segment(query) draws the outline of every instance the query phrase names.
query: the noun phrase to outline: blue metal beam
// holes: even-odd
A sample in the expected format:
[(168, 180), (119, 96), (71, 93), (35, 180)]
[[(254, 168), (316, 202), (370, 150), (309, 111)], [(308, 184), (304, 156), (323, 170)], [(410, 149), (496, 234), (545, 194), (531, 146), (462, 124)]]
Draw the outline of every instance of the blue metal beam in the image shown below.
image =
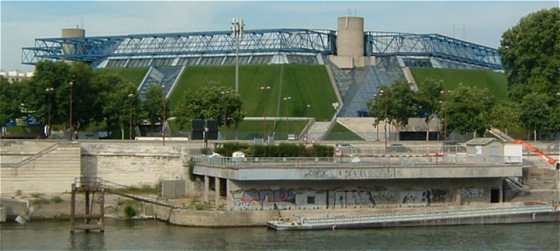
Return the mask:
[[(23, 48), (22, 63), (27, 64), (34, 64), (41, 60), (71, 60), (91, 63), (98, 62), (108, 57), (157, 56), (174, 56), (224, 54), (235, 53), (236, 42), (230, 31), (137, 34), (114, 36), (96, 36), (81, 38), (41, 38), (35, 40), (35, 46)], [(371, 31), (365, 33), (365, 54), (369, 56), (421, 56), (432, 57), (450, 60), (492, 69), (502, 69), (500, 59), (496, 49), (437, 34), (421, 34)], [(240, 53), (273, 53), (280, 52), (336, 54), (336, 32), (332, 30), (286, 29), (263, 29), (261, 30), (249, 30), (245, 32), (240, 44)]]
[(405, 33), (383, 32), (366, 32), (366, 54), (373, 56), (420, 56), (440, 58), (492, 69), (502, 69), (500, 58), (496, 49), (489, 47), (461, 40), (438, 34), (419, 34)]
[[(23, 48), (22, 60), (23, 64), (33, 64), (42, 59), (59, 60), (71, 60), (87, 62), (94, 62), (110, 56), (142, 56), (175, 55), (173, 56), (200, 54), (218, 54), (231, 53), (235, 52), (236, 42), (230, 31), (216, 31), (214, 32), (196, 32), (178, 33), (146, 34), (77, 38), (43, 38), (35, 40), (35, 47)], [(335, 31), (321, 30), (293, 29), (268, 29), (266, 30), (246, 30), (240, 43), (240, 53), (251, 53), (260, 52), (264, 53), (275, 52), (303, 52), (327, 54), (333, 54), (335, 50)]]

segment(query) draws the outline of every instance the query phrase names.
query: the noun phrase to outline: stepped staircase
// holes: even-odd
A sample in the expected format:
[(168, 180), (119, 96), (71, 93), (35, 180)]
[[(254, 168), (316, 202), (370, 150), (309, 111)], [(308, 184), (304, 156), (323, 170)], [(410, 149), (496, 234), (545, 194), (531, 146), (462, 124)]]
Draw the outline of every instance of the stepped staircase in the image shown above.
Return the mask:
[(173, 205), (154, 197), (143, 196), (127, 192), (131, 187), (123, 185), (98, 177), (83, 177), (75, 178), (73, 184), (77, 187), (82, 187), (95, 188), (95, 190), (99, 190), (138, 201), (152, 204), (156, 205), (175, 209), (177, 206)]
[(318, 141), (323, 139), (323, 138), (327, 133), (330, 128), (332, 122), (331, 121), (323, 122), (319, 122), (315, 121), (309, 128), (307, 132), (307, 139), (310, 141)]
[(0, 166), (2, 174), (0, 178), (1, 192), (7, 194), (14, 193), (20, 190), (30, 193), (51, 193), (68, 191), (70, 187), (73, 177), (80, 174), (81, 158), (81, 149), (79, 144), (67, 143), (62, 143), (58, 142), (48, 146), (32, 155), (18, 162), (12, 163), (1, 163)]
[(142, 82), (138, 87), (138, 92), (141, 97), (143, 97), (149, 88), (154, 85), (163, 85), (163, 92), (165, 93), (165, 97), (168, 98), (186, 67), (187, 66), (151, 66)]

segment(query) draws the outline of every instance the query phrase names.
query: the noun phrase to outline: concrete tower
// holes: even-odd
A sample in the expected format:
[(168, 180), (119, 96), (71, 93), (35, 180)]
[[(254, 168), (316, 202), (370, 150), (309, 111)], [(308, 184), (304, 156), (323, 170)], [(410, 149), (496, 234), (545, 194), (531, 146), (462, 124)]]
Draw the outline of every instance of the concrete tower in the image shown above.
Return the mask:
[[(84, 38), (85, 36), (85, 30), (81, 28), (77, 27), (75, 28), (66, 28), (62, 29), (62, 38)], [(73, 54), (77, 48), (72, 44), (65, 44), (63, 47), (64, 54)]]
[(345, 17), (338, 17), (337, 22), (337, 37), (336, 41), (337, 47), (337, 54), (330, 57), (331, 61), (341, 68), (350, 69), (357, 67), (362, 67), (374, 62), (374, 58), (365, 57), (364, 52), (365, 51), (364, 44), (364, 21), (363, 17), (343, 16)]

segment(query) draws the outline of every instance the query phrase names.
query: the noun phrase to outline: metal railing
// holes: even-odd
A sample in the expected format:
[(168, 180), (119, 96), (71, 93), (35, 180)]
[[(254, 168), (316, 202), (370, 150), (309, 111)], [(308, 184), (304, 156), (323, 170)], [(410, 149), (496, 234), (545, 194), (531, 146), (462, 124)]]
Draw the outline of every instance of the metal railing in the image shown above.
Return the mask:
[(468, 158), (447, 158), (440, 156), (410, 157), (392, 157), (388, 156), (382, 157), (329, 157), (325, 158), (313, 157), (253, 157), (243, 158), (212, 156), (204, 156), (196, 156), (191, 159), (195, 165), (219, 168), (237, 169), (250, 168), (384, 168), (419, 167), (431, 168), (444, 167), (500, 167), (517, 166), (520, 164), (504, 164), (502, 156), (502, 162), (487, 160), (471, 160)]
[(438, 211), (427, 211), (420, 213), (402, 214), (404, 213), (389, 213), (372, 216), (355, 216), (331, 217), (300, 218), (299, 220), (300, 224), (317, 225), (356, 224), (378, 223), (389, 222), (412, 221), (421, 221), (439, 219), (467, 218), (474, 217), (508, 215), (534, 213), (555, 212), (555, 207), (548, 205), (526, 206), (503, 208), (488, 208), (482, 209), (478, 208), (474, 209), (458, 209)]

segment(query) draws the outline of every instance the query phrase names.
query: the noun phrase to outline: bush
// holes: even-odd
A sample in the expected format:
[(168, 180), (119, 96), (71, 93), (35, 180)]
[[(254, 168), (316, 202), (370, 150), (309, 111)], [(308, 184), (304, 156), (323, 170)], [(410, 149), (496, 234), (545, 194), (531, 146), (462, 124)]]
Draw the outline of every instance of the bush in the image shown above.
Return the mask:
[(56, 197), (52, 197), (50, 201), (57, 204), (63, 202), (63, 199), (59, 196), (54, 196)]
[(135, 217), (137, 214), (137, 212), (135, 208), (131, 205), (127, 205), (124, 209), (125, 216), (130, 219), (131, 218)]
[(215, 149), (215, 152), (223, 156), (231, 157), (233, 153), (237, 151), (248, 152), (248, 151), (250, 147), (248, 144), (238, 143), (224, 143)]
[(330, 146), (315, 144), (312, 147), (312, 152), (314, 153), (310, 154), (315, 157), (333, 157), (334, 153), (334, 147)]

